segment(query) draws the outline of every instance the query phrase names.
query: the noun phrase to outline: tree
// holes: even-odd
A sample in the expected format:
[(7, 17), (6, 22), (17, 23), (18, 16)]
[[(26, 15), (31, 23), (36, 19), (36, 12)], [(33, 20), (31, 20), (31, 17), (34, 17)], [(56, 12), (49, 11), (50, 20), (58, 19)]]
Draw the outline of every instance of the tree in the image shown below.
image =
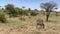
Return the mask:
[(1, 9), (4, 10), (4, 8)]
[(27, 10), (23, 10), (20, 8), (16, 7), (15, 10), (17, 15), (27, 15), (28, 11)]
[(21, 9), (17, 7), (15, 9), (16, 15), (22, 14), (20, 13), (21, 11)]
[(53, 2), (47, 2), (45, 3), (41, 3), (41, 8), (45, 9), (46, 11), (46, 21), (48, 21), (49, 16), (53, 9), (54, 8), (55, 8), (57, 4)]
[(29, 9), (28, 7), (28, 11), (31, 11), (30, 7)]
[(5, 6), (5, 10), (9, 11), (7, 12), (10, 16), (14, 16), (16, 12), (15, 13), (14, 5), (13, 4), (9, 4)]
[(25, 7), (26, 6), (21, 7), (24, 9)]
[(39, 10), (35, 9), (33, 10), (37, 11)]

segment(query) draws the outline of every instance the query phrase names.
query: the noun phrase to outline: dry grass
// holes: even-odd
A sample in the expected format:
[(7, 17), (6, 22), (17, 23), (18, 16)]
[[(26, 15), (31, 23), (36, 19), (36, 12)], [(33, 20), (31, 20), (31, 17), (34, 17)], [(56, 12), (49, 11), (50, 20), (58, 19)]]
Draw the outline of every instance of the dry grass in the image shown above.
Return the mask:
[[(8, 22), (6, 23), (0, 23), (0, 34), (60, 34), (60, 18), (59, 20), (60, 16), (56, 16), (58, 17), (54, 16), (49, 18), (50, 22), (46, 22), (45, 20), (45, 16), (41, 15), (38, 15), (34, 17), (32, 16), (25, 16), (23, 17), (27, 20), (23, 21), (19, 20), (19, 17), (13, 18), (7, 18)], [(45, 28), (46, 29), (36, 29), (36, 20), (40, 18), (44, 20)]]

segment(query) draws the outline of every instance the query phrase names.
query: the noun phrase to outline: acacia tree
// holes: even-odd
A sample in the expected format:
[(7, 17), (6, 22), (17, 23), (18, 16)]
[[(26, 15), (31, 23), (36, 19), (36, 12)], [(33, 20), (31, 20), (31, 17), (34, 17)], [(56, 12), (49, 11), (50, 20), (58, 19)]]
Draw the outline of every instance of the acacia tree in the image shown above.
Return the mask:
[(41, 8), (45, 9), (46, 11), (46, 21), (48, 21), (49, 16), (52, 11), (56, 6), (57, 4), (53, 2), (47, 2), (45, 3), (41, 3)]

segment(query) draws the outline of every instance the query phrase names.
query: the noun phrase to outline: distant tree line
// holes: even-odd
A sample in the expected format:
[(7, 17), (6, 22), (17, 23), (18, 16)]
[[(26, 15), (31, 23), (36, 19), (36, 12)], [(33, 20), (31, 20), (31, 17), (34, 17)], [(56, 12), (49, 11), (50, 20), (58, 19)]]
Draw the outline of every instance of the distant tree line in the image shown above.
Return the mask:
[[(32, 8), (28, 8), (28, 11), (27, 9), (23, 9), (26, 7), (18, 8), (20, 7), (16, 7), (12, 4), (8, 4), (4, 6), (6, 7), (1, 9), (0, 10), (0, 21), (5, 22), (6, 20), (6, 19), (5, 15), (9, 15), (9, 17), (16, 17), (24, 15), (29, 16), (35, 16), (39, 13), (36, 11), (40, 11), (36, 9), (32, 10), (30, 9)], [(45, 9), (45, 12), (43, 10), (42, 10), (44, 14), (45, 14), (46, 11), (46, 21), (48, 21), (49, 16), (52, 11), (57, 5), (56, 3), (52, 2), (47, 2), (45, 3), (41, 3), (40, 7), (44, 9)], [(57, 8), (56, 7), (56, 9), (57, 9)], [(57, 13), (56, 12), (56, 14), (57, 14)]]

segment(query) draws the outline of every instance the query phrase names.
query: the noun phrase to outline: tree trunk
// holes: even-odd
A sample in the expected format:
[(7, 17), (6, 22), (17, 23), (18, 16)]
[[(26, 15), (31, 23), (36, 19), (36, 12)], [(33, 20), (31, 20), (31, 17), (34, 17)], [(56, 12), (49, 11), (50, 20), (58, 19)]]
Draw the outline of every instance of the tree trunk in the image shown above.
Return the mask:
[(48, 21), (49, 15), (46, 15), (46, 21)]
[(50, 11), (47, 11), (46, 14), (46, 21), (48, 21), (50, 13)]

